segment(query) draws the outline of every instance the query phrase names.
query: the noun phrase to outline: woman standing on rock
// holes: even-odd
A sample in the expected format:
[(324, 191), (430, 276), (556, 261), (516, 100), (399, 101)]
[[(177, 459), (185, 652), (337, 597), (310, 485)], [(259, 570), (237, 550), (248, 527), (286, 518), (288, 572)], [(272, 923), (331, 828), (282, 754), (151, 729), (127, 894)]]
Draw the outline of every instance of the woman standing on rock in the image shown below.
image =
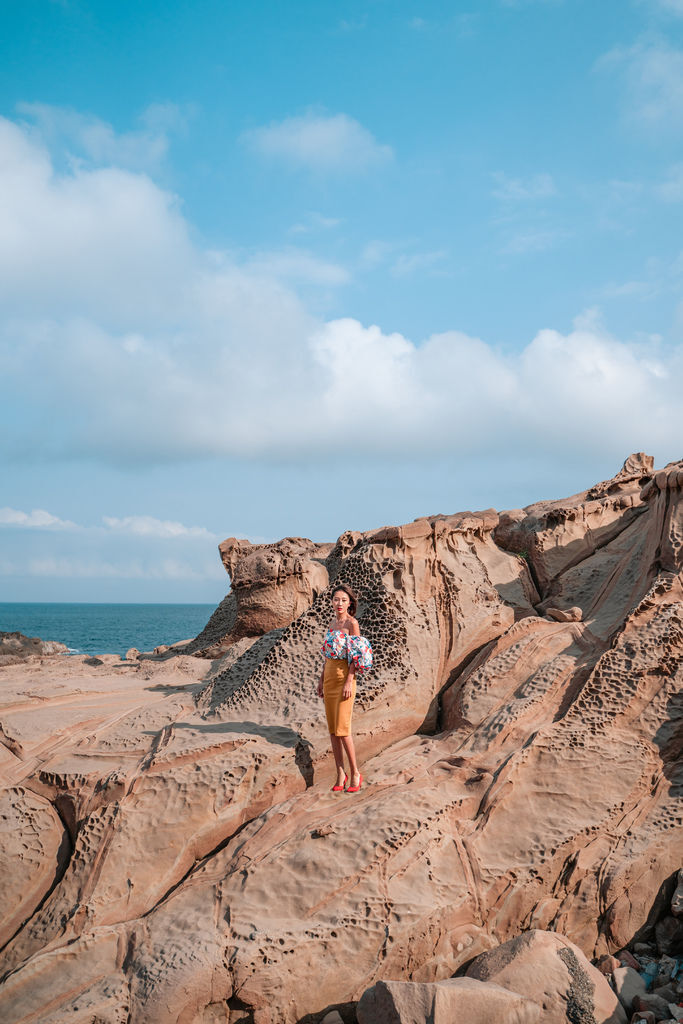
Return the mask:
[[(362, 776), (356, 762), (354, 745), (351, 733), (351, 719), (356, 690), (356, 677), (372, 667), (372, 652), (369, 642), (362, 636), (355, 616), (357, 608), (357, 596), (351, 587), (345, 584), (339, 584), (334, 591), (332, 598), (333, 618), (327, 631), (321, 651), (324, 657), (324, 663), (318, 683), (318, 697), (324, 697), (326, 715), (337, 772), (337, 780), (331, 791), (354, 793), (360, 791), (362, 784)], [(347, 789), (349, 778), (344, 767), (344, 751), (348, 759), (351, 782)]]

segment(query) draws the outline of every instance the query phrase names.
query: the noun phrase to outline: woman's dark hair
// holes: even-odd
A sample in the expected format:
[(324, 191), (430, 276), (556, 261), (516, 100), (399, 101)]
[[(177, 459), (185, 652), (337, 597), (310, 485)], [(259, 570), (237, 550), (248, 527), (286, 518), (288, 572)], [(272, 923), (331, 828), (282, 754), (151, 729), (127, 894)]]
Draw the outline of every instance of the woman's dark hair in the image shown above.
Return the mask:
[(332, 597), (336, 592), (340, 591), (344, 592), (349, 598), (350, 603), (349, 606), (349, 614), (355, 617), (357, 609), (358, 598), (354, 590), (348, 585), (343, 583), (334, 586)]

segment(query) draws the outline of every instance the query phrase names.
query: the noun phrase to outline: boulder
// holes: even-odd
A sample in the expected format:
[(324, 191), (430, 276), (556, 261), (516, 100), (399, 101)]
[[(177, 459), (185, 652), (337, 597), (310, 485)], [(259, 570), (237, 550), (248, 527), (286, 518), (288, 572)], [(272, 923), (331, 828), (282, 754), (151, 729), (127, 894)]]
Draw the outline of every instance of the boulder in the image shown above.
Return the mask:
[(669, 1005), (668, 1000), (653, 993), (645, 993), (635, 997), (633, 1001), (633, 1008), (637, 1011), (649, 1011), (653, 1013), (658, 1022), (666, 1020), (670, 1017)]
[(468, 977), (502, 986), (536, 1002), (541, 1009), (543, 1024), (574, 1024), (577, 1020), (594, 1021), (598, 1024), (626, 1024), (626, 1013), (602, 973), (591, 965), (580, 949), (561, 935), (533, 929), (476, 958), (466, 971)]
[(56, 641), (46, 641), (36, 637), (29, 637), (17, 631), (0, 632), (0, 666), (17, 664), (32, 658), (41, 658), (68, 653), (69, 648), (63, 643)]
[(329, 580), (325, 559), (334, 545), (318, 544), (304, 538), (288, 538), (272, 544), (252, 544), (248, 541), (229, 537), (218, 546), (221, 558), (231, 580), (231, 588), (236, 600), (236, 615), (231, 631), (232, 640), (236, 640), (246, 636), (260, 636), (272, 630), (287, 626), (310, 607), (315, 597), (327, 587)]
[(633, 1007), (633, 1003), (636, 996), (645, 994), (647, 990), (646, 983), (639, 973), (631, 967), (627, 966), (617, 968), (613, 973), (613, 983), (614, 989), (622, 1005), (626, 1011), (631, 1011)]
[(655, 933), (657, 945), (660, 954), (671, 956), (678, 956), (683, 955), (683, 918), (669, 915), (661, 919), (655, 926)]
[(562, 609), (551, 607), (545, 607), (545, 615), (556, 621), (566, 622), (573, 621), (580, 621), (583, 617), (582, 609), (577, 606), (566, 609)]
[(541, 1019), (541, 1011), (536, 1003), (497, 985), (480, 982), (470, 978), (455, 978), (432, 983), (419, 983), (396, 981), (380, 981), (364, 992), (356, 1007), (357, 1024), (452, 1024), (455, 1020), (474, 1024), (537, 1024)]
[(601, 973), (608, 977), (614, 973), (614, 971), (622, 966), (620, 961), (617, 957), (607, 954), (606, 954), (599, 958), (596, 964)]
[(683, 917), (683, 867), (677, 872), (676, 887), (671, 900), (671, 912), (674, 917)]

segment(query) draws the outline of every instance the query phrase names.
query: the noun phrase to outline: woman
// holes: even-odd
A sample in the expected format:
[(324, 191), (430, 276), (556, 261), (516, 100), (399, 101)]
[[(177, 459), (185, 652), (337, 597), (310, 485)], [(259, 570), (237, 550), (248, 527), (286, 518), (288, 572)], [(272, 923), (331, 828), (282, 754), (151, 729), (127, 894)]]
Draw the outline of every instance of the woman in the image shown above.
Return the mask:
[[(356, 762), (354, 745), (351, 733), (351, 719), (356, 690), (356, 677), (372, 666), (372, 652), (369, 642), (361, 636), (359, 626), (355, 616), (357, 608), (357, 597), (352, 588), (345, 584), (339, 584), (333, 592), (332, 601), (334, 616), (327, 631), (322, 649), (324, 661), (318, 684), (318, 697), (324, 697), (327, 721), (337, 772), (336, 782), (331, 791), (354, 793), (361, 791), (362, 777)], [(349, 778), (344, 768), (344, 751), (348, 759), (351, 782), (347, 789)]]

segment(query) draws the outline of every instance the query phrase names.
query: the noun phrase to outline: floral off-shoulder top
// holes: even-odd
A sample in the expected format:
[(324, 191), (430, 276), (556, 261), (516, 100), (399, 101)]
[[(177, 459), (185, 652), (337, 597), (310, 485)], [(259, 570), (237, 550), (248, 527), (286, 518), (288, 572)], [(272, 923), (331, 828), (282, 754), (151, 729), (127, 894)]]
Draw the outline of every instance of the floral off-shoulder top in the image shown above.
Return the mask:
[(325, 658), (341, 660), (347, 660), (350, 666), (354, 665), (357, 676), (361, 676), (371, 668), (373, 663), (373, 657), (371, 645), (365, 637), (351, 635), (342, 630), (327, 629), (321, 652)]

